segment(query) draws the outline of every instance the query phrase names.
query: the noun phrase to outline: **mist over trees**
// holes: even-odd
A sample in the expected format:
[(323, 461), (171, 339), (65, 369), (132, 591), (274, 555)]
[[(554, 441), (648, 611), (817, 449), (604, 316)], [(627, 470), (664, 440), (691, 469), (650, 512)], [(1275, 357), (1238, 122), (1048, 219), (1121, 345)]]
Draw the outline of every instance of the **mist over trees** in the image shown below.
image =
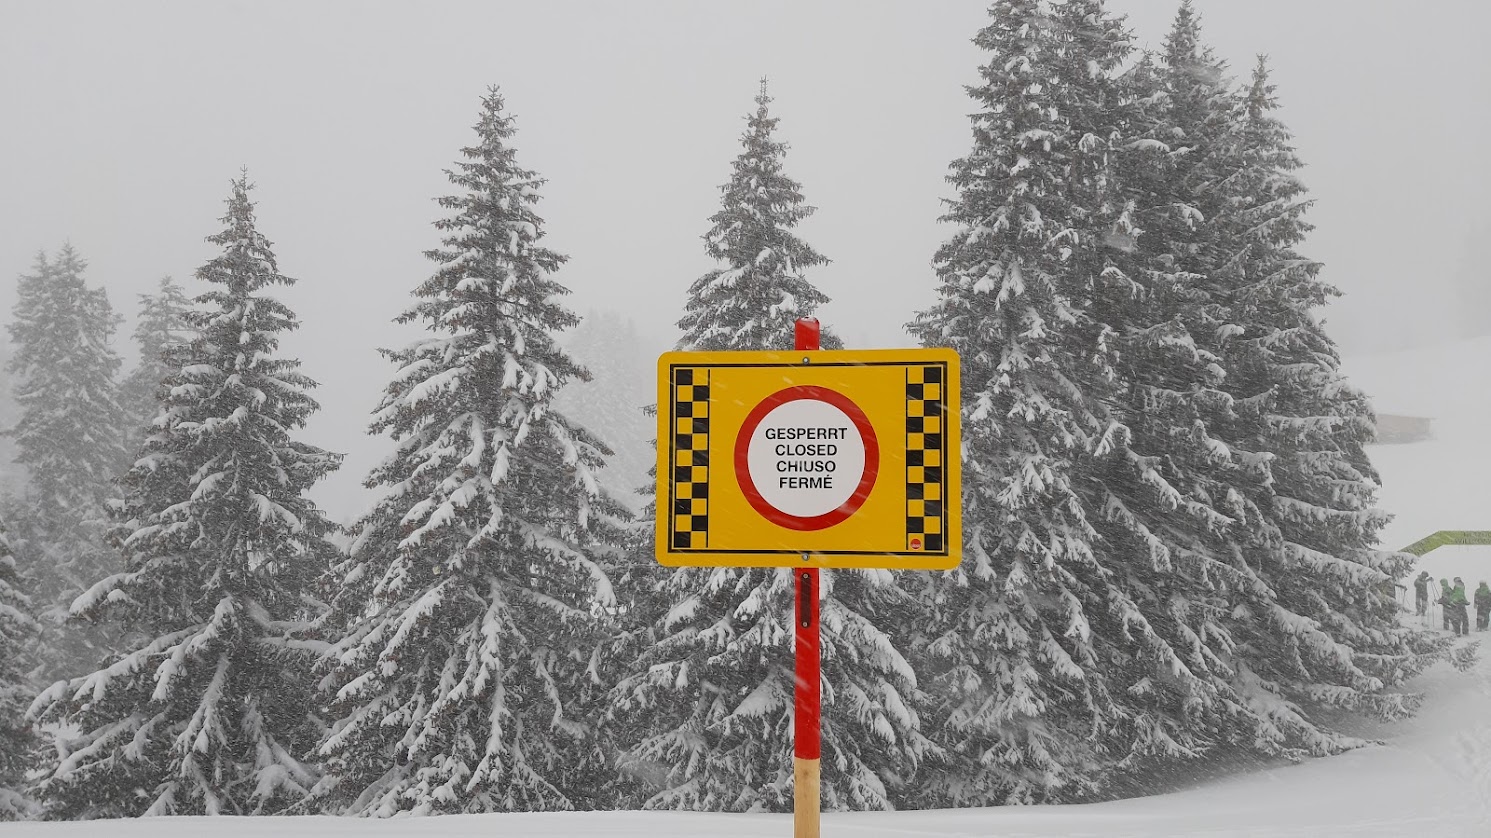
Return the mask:
[(192, 332), (189, 323), (190, 302), (179, 285), (168, 276), (159, 281), (156, 294), (139, 294), (137, 322), (133, 337), (139, 356), (138, 364), (125, 376), (120, 385), (120, 402), (125, 415), (125, 448), (131, 455), (139, 451), (161, 407), (160, 386), (174, 370), (168, 359), (167, 351), (191, 339)]
[[(646, 410), (656, 399), (655, 382), (657, 359), (633, 322), (611, 311), (591, 311), (571, 330), (563, 334), (562, 345), (577, 362), (591, 373), (590, 381), (577, 380), (560, 390), (553, 401), (556, 409), (569, 418), (603, 436), (614, 452), (598, 480), (612, 496), (633, 511), (640, 511), (644, 497), (638, 493), (640, 477), (653, 467), (654, 449), (647, 443), (655, 433), (655, 420)], [(646, 495), (650, 497), (653, 487), (647, 486)]]
[(1491, 271), (1487, 267), (1483, 256), (1484, 242), (1491, 238), (1491, 221), (1487, 221), (1478, 232), (1466, 237), (1460, 248), (1461, 255), (1456, 280), (1456, 311), (1460, 335), (1470, 338), (1491, 335), (1491, 324), (1481, 313), (1491, 309)]
[(112, 481), (122, 470), (127, 457), (124, 445), (124, 420), (116, 379), (121, 362), (110, 343), (119, 321), (103, 288), (90, 288), (85, 281), (86, 260), (70, 245), (64, 245), (53, 259), (39, 253), (31, 272), (20, 277), (12, 323), (8, 327), (15, 348), (9, 362), (18, 414), (16, 424), (6, 431), (15, 441), (18, 464), (26, 468), (26, 489), (9, 510), (12, 542), (22, 560), (21, 572), (30, 582), (30, 592), (43, 623), (43, 677), (50, 678), (77, 673), (111, 650), (111, 640), (94, 630), (62, 627), (71, 603), (97, 579), (119, 568), (118, 555), (103, 542), (107, 523), (106, 503), (113, 493)]
[[(396, 320), (424, 331), (404, 347), (378, 350), (392, 367), (365, 432), (386, 439), (387, 457), (365, 477), (378, 497), (350, 529), (333, 525), (307, 494), (342, 458), (301, 440), (317, 386), (280, 342), (302, 323), (273, 293), (292, 284), (258, 226), (246, 172), (233, 181), (212, 257), (185, 287), (167, 278), (137, 302), (138, 365), (121, 377), (116, 314), (71, 244), (20, 273), (0, 410), (18, 469), (0, 519), (0, 820), (187, 814), (394, 815), (621, 808), (783, 812), (792, 808), (793, 597), (787, 570), (743, 567), (660, 568), (653, 559), (655, 472), (655, 343), (614, 313), (575, 314), (538, 205), (546, 180), (519, 164), (517, 123), (496, 86), (481, 96), (472, 140), (448, 170), (429, 273), (409, 279), (414, 301)], [(970, 96), (971, 146), (948, 167), (944, 244), (930, 257), (935, 303), (908, 316), (911, 340), (960, 353), (964, 556), (953, 572), (823, 571), (823, 807), (850, 811), (1088, 801), (1142, 792), (1142, 777), (1227, 754), (1289, 761), (1361, 747), (1350, 718), (1402, 719), (1421, 704), (1405, 682), (1441, 658), (1465, 664), (1472, 651), (1400, 620), (1391, 585), (1411, 567), (1407, 555), (1381, 550), (1371, 404), (1348, 381), (1318, 311), (1336, 292), (1306, 252), (1310, 198), (1264, 57), (1240, 80), (1209, 48), (1188, 0), (1159, 49), (1145, 52), (1103, 0), (994, 0), (974, 40), (984, 58)], [(788, 349), (794, 322), (830, 302), (812, 278), (827, 261), (798, 228), (812, 213), (763, 80), (702, 241), (713, 264), (676, 303), (681, 351)], [(355, 340), (343, 324), (304, 323), (322, 341)]]
[(332, 567), (331, 525), (304, 492), (339, 464), (339, 456), (290, 438), (318, 406), (307, 393), (316, 385), (278, 352), (281, 335), (299, 326), (293, 312), (265, 291), (296, 282), (280, 272), (269, 241), (257, 230), (246, 173), (233, 183), (223, 230), (207, 239), (223, 251), (195, 274), (209, 287), (186, 318), (198, 337), (165, 350), (166, 384), (160, 419), (147, 433), (139, 458), (123, 479), (124, 499), (114, 507), (113, 541), (124, 558), (124, 569), (99, 581), (72, 605), (72, 615), (146, 635), (95, 672), (47, 687), (31, 707), (31, 717), (73, 731), (39, 762), (36, 792), (50, 818), (82, 818), (185, 814), (255, 814), (280, 811), (307, 796), (318, 774), (304, 759), (324, 729), (310, 674), (315, 655), (290, 635), (322, 607), (314, 586)]

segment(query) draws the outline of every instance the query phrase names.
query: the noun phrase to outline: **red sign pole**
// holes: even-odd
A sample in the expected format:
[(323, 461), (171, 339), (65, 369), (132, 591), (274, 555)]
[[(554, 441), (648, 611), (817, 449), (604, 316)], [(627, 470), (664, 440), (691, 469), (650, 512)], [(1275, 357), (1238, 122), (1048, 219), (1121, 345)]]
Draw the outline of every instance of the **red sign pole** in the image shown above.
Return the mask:
[[(796, 604), (795, 639), (794, 796), (794, 838), (820, 838), (820, 758), (821, 704), (819, 568), (805, 567), (793, 570), (793, 591)], [(819, 350), (820, 346), (820, 324), (816, 318), (801, 318), (795, 322), (795, 349), (799, 351)]]

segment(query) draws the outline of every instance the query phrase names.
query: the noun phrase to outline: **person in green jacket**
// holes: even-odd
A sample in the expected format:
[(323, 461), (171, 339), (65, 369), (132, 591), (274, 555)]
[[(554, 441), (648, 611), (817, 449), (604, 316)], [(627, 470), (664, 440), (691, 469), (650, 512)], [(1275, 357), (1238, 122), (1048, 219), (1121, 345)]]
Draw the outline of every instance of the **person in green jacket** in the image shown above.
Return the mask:
[(1468, 613), (1467, 608), (1469, 604), (1464, 585), (1460, 577), (1455, 577), (1450, 596), (1452, 615), (1452, 621), (1457, 635), (1464, 635), (1468, 633), (1469, 627)]
[(1451, 629), (1452, 625), (1451, 589), (1448, 580), (1441, 578), (1439, 582), (1441, 589), (1441, 594), (1436, 603), (1441, 606), (1441, 612), (1443, 629), (1447, 631)]
[(1476, 614), (1476, 631), (1486, 631), (1491, 620), (1491, 589), (1486, 581), (1482, 579), (1474, 595), (1474, 602)]

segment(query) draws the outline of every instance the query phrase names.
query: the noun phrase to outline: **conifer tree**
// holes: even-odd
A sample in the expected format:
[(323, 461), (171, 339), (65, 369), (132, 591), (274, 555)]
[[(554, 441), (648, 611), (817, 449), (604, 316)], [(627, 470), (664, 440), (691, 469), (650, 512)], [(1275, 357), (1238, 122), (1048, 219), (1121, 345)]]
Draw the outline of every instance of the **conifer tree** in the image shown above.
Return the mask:
[(117, 558), (102, 542), (107, 523), (105, 504), (126, 461), (122, 438), (123, 419), (115, 378), (121, 362), (109, 344), (118, 323), (103, 289), (88, 288), (84, 280), (85, 261), (71, 245), (65, 245), (52, 261), (40, 253), (33, 273), (19, 279), (14, 322), (8, 327), (16, 348), (10, 362), (21, 416), (8, 433), (15, 439), (19, 462), (28, 472), (27, 493), (11, 511), (12, 537), (24, 559), (22, 574), (33, 580), (33, 595), (44, 626), (44, 676), (53, 678), (88, 668), (110, 647), (106, 637), (61, 625), (71, 601), (102, 577), (117, 569)]
[[(960, 229), (938, 254), (941, 302), (913, 324), (926, 343), (955, 346), (963, 357), (965, 563), (957, 572), (932, 579), (923, 600), (931, 605), (919, 657), (938, 697), (932, 734), (952, 751), (949, 767), (920, 779), (952, 804), (1067, 799), (1121, 787), (1125, 774), (1228, 746), (1294, 756), (1350, 745), (1310, 718), (1319, 705), (1372, 709), (1388, 716), (1408, 711), (1413, 699), (1388, 689), (1438, 654), (1433, 644), (1394, 628), (1379, 586), (1390, 560), (1363, 552), (1382, 519), (1369, 507), (1373, 476), (1357, 442), (1327, 443), (1325, 428), (1360, 427), (1366, 406), (1335, 375), (1334, 347), (1316, 337), (1286, 366), (1239, 374), (1239, 337), (1256, 332), (1261, 345), (1289, 344), (1311, 319), (1290, 314), (1280, 329), (1255, 325), (1292, 306), (1281, 296), (1256, 309), (1241, 304), (1239, 241), (1252, 237), (1277, 243), (1266, 215), (1298, 216), (1277, 197), (1249, 197), (1247, 184), (1267, 179), (1247, 172), (1224, 66), (1201, 44), (1193, 10), (1184, 3), (1161, 55), (1117, 76), (1129, 52), (1126, 33), (1097, 0), (1000, 0), (976, 42), (992, 54), (975, 96), (975, 151), (952, 167), (958, 193), (946, 218)], [(1323, 432), (1306, 453), (1318, 486), (1353, 484), (1297, 518), (1310, 549), (1289, 545), (1270, 519), (1304, 510), (1283, 496), (1274, 464), (1300, 437), (1303, 424)], [(1319, 423), (1270, 412), (1276, 384), (1309, 364), (1320, 364), (1310, 392), (1340, 399)], [(1315, 270), (1292, 253), (1273, 251), (1265, 285)], [(1322, 522), (1349, 534), (1335, 560), (1319, 554)], [(1295, 280), (1295, 302), (1324, 298)], [(1336, 599), (1352, 604), (1347, 617), (1330, 612)], [(1288, 576), (1302, 564), (1304, 588)], [(1352, 663), (1353, 643), (1369, 651)]]
[(120, 387), (120, 401), (126, 417), (126, 450), (132, 454), (137, 453), (161, 406), (158, 391), (161, 382), (173, 371), (166, 360), (166, 350), (190, 339), (187, 321), (190, 304), (181, 287), (169, 276), (159, 281), (156, 294), (139, 294), (139, 320), (133, 335), (140, 357), (138, 364), (123, 380)]
[[(1128, 200), (1121, 218), (1132, 246), (1112, 255), (1093, 303), (1114, 324), (1118, 389), (1111, 400), (1123, 424), (1121, 456), (1093, 457), (1090, 476), (1101, 486), (1098, 554), (1124, 571), (1118, 585), (1132, 597), (1165, 654), (1112, 654), (1112, 691), (1128, 705), (1107, 742), (1105, 779), (1117, 779), (1168, 760), (1201, 756), (1221, 748), (1290, 756), (1327, 753), (1357, 743), (1321, 728), (1316, 710), (1322, 705), (1371, 709), (1387, 716), (1406, 714), (1415, 699), (1384, 689), (1436, 657), (1436, 647), (1394, 627), (1372, 569), (1336, 567), (1331, 600), (1355, 601), (1374, 617), (1354, 620), (1342, 635), (1319, 628), (1336, 620), (1321, 599), (1302, 615), (1290, 602), (1288, 574), (1269, 570), (1291, 551), (1269, 523), (1280, 511), (1277, 446), (1245, 427), (1280, 425), (1264, 414), (1278, 382), (1238, 375), (1238, 339), (1274, 315), (1240, 304), (1239, 243), (1266, 227), (1242, 210), (1253, 202), (1238, 124), (1239, 107), (1222, 63), (1201, 43), (1194, 11), (1183, 3), (1158, 63), (1136, 70), (1138, 108), (1129, 112), (1129, 142), (1112, 166)], [(1362, 482), (1333, 503), (1361, 526), (1350, 546), (1358, 549), (1382, 523), (1370, 504), (1373, 477), (1363, 455), (1331, 476)], [(1329, 681), (1294, 690), (1258, 673), (1330, 671)], [(1361, 665), (1346, 663), (1356, 642), (1371, 649)], [(1338, 375), (1312, 381), (1344, 394)], [(1344, 397), (1355, 414), (1366, 408), (1358, 395)], [(1328, 586), (1311, 579), (1307, 599)], [(1290, 214), (1277, 200), (1262, 203)], [(1272, 370), (1288, 379), (1290, 367)]]
[[(741, 142), (743, 149), (733, 162), (730, 180), (720, 187), (723, 206), (709, 219), (713, 225), (703, 238), (707, 255), (723, 265), (702, 275), (689, 288), (684, 317), (677, 323), (684, 333), (677, 346), (697, 352), (739, 349), (792, 349), (794, 321), (812, 315), (828, 298), (804, 278), (804, 272), (829, 261), (791, 231), (816, 210), (805, 203), (799, 184), (784, 173), (782, 164), (789, 146), (773, 137), (779, 120), (769, 114), (770, 99), (763, 79), (755, 113), (749, 117)], [(825, 328), (822, 339), (823, 349), (842, 349), (842, 342)]]
[(8, 542), (0, 528), (0, 821), (24, 819), (31, 814), (34, 806), (24, 794), (24, 771), (35, 744), (31, 724), (23, 716), (33, 692), (27, 670), (34, 662), (34, 644), (40, 629), (31, 612), (31, 601), (21, 590), (21, 580)]
[(48, 817), (69, 819), (174, 814), (254, 814), (278, 812), (304, 798), (317, 777), (303, 758), (322, 733), (310, 681), (311, 654), (288, 636), (318, 612), (312, 583), (330, 567), (329, 521), (304, 495), (311, 485), (336, 467), (341, 457), (291, 438), (318, 406), (306, 392), (316, 384), (298, 371), (299, 361), (279, 356), (279, 340), (299, 323), (290, 308), (265, 292), (273, 285), (294, 284), (278, 267), (269, 242), (257, 229), (246, 174), (233, 182), (222, 231), (207, 240), (223, 250), (195, 274), (210, 286), (187, 321), (199, 334), (166, 352), (173, 371), (166, 379), (162, 413), (127, 476), (112, 535), (124, 556), (125, 570), (94, 585), (72, 608), (75, 616), (150, 636), (91, 674), (52, 685), (31, 706), (32, 717), (65, 730), (43, 766), (36, 790)]
[[(1126, 200), (1118, 225), (1126, 245), (1111, 252), (1105, 282), (1092, 301), (1113, 327), (1116, 356), (1113, 407), (1124, 428), (1121, 447), (1087, 465), (1097, 486), (1099, 556), (1122, 573), (1114, 578), (1144, 616), (1145, 631), (1160, 654), (1144, 647), (1120, 649), (1110, 657), (1111, 688), (1126, 708), (1105, 744), (1103, 782), (1120, 790), (1130, 777), (1165, 761), (1202, 756), (1215, 746), (1248, 736), (1250, 721), (1229, 681), (1236, 640), (1230, 631), (1229, 605), (1243, 598), (1262, 601), (1269, 590), (1235, 548), (1238, 531), (1256, 516), (1245, 489), (1267, 479), (1260, 460), (1249, 450), (1223, 442), (1235, 408), (1225, 390), (1220, 344), (1227, 330), (1206, 233), (1206, 222), (1216, 210), (1217, 149), (1227, 129), (1228, 98), (1220, 84), (1226, 69), (1203, 49), (1191, 70), (1196, 84), (1214, 87), (1182, 90), (1172, 84), (1171, 61), (1177, 42), (1173, 32), (1159, 61), (1145, 60), (1127, 77), (1134, 105), (1125, 111), (1123, 148), (1112, 159), (1113, 176)], [(1172, 114), (1187, 113), (1186, 129), (1178, 128)]]
[(1171, 554), (1160, 536), (1172, 526), (1190, 532), (1211, 522), (1212, 510), (1175, 485), (1162, 457), (1141, 454), (1120, 405), (1128, 386), (1123, 348), (1146, 350), (1152, 363), (1189, 354), (1185, 330), (1148, 310), (1110, 306), (1115, 297), (1147, 295), (1145, 284), (1126, 272), (1123, 257), (1136, 235), (1135, 208), (1114, 175), (1151, 146), (1127, 136), (1134, 110), (1114, 74), (1130, 53), (1129, 36), (1098, 0), (1051, 5), (1039, 0), (999, 0), (975, 42), (990, 53), (981, 82), (968, 90), (981, 107), (974, 116), (974, 150), (953, 164), (949, 180), (959, 192), (944, 218), (959, 229), (936, 255), (941, 301), (911, 324), (926, 344), (955, 347), (962, 356), (965, 562), (954, 572), (930, 577), (923, 600), (930, 606), (917, 655), (938, 698), (931, 734), (951, 751), (948, 765), (918, 780), (938, 802), (961, 805), (1070, 799), (1098, 791), (1114, 766), (1144, 754), (1182, 752), (1174, 734), (1185, 727), (1169, 701), (1152, 698), (1159, 673), (1170, 672), (1165, 692), (1193, 702), (1206, 688), (1188, 666), (1186, 628), (1151, 591), (1155, 580), (1168, 571)]
[[(1449, 643), (1398, 624), (1392, 582), (1410, 572), (1411, 556), (1377, 549), (1378, 533), (1390, 518), (1374, 506), (1379, 480), (1364, 448), (1373, 439), (1374, 419), (1368, 399), (1341, 374), (1338, 350), (1313, 311), (1339, 292), (1319, 276), (1321, 266), (1295, 250), (1312, 226), (1303, 217), (1310, 204), (1288, 131), (1274, 113), (1278, 105), (1261, 56), (1241, 100), (1234, 97), (1230, 130), (1217, 155), (1227, 157), (1226, 175), (1214, 189), (1225, 201), (1206, 229), (1214, 243), (1229, 324), (1220, 351), (1226, 374), (1224, 388), (1237, 408), (1224, 432), (1229, 444), (1264, 461), (1267, 479), (1239, 487), (1255, 512), (1235, 534), (1243, 556), (1270, 593), (1269, 600), (1228, 604), (1236, 618), (1231, 684), (1254, 719), (1246, 737), (1252, 746), (1268, 754), (1324, 755), (1363, 743), (1327, 724), (1322, 709), (1358, 711), (1394, 720), (1414, 711), (1421, 697), (1402, 691), (1403, 682), (1446, 653)], [(1194, 16), (1183, 6), (1176, 28), (1196, 28)]]
[(595, 728), (595, 655), (613, 593), (604, 566), (615, 562), (627, 513), (598, 486), (607, 446), (551, 407), (557, 392), (589, 374), (559, 348), (555, 334), (578, 321), (557, 299), (568, 291), (552, 277), (566, 258), (542, 245), (543, 221), (535, 212), (541, 178), (518, 165), (511, 141), (516, 125), (496, 87), (483, 98), (476, 140), (448, 175), (458, 192), (439, 201), (451, 213), (437, 222), (443, 246), (427, 254), (437, 269), (414, 290), (419, 300), (399, 321), (422, 324), (434, 334), (403, 349), (384, 353), (397, 367), (370, 429), (393, 437), (396, 450), (367, 480), (387, 492), (358, 526), (336, 615), (346, 626), (329, 654), (327, 683), (338, 720), (321, 748), (331, 774), (320, 792), (329, 809), (371, 815), (589, 808), (601, 803), (590, 798), (610, 768)]
[[(741, 811), (784, 811), (792, 806), (791, 731), (794, 685), (791, 574), (778, 569), (720, 567), (654, 571), (627, 577), (646, 589), (632, 598), (637, 660), (612, 691), (622, 736), (628, 746), (621, 760), (624, 773), (638, 781), (640, 803), (646, 807)], [(753, 350), (791, 348), (794, 320), (811, 314), (828, 299), (802, 278), (801, 271), (827, 261), (790, 231), (810, 213), (798, 186), (781, 171), (786, 145), (772, 137), (778, 120), (770, 116), (764, 82), (719, 210), (705, 239), (707, 253), (724, 264), (697, 280), (690, 289), (679, 347), (690, 350)], [(888, 571), (849, 571), (823, 574), (823, 801), (828, 809), (892, 809), (906, 775), (936, 750), (919, 731), (915, 677), (907, 660), (885, 632), (891, 616), (910, 605)], [(643, 561), (652, 561), (651, 526), (646, 526), (634, 545)], [(830, 337), (823, 346), (842, 346)]]
[(1073, 215), (1062, 186), (1073, 155), (1070, 133), (1049, 101), (1067, 92), (1044, 84), (1060, 77), (1050, 16), (1038, 0), (998, 0), (974, 42), (989, 54), (980, 83), (967, 90), (980, 107), (973, 119), (974, 149), (952, 164), (948, 180), (957, 191), (942, 219), (958, 228), (935, 256), (939, 301), (908, 326), (927, 345), (953, 347), (961, 355), (964, 559), (958, 569), (926, 580), (927, 627), (915, 645), (923, 681), (937, 700), (928, 719), (928, 735), (950, 747), (946, 769), (923, 772), (917, 781), (935, 802), (959, 806), (1042, 800), (1066, 786), (1082, 782), (1093, 752), (1082, 736), (1081, 704), (1097, 705), (1094, 651), (1084, 607), (1095, 586), (1080, 569), (1094, 565), (1095, 532), (1072, 476), (1072, 460), (1102, 432), (1102, 421), (1086, 401), (1086, 383), (1103, 378), (1105, 356), (1091, 361), (1073, 349), (1065, 332), (1078, 315), (1055, 234)]

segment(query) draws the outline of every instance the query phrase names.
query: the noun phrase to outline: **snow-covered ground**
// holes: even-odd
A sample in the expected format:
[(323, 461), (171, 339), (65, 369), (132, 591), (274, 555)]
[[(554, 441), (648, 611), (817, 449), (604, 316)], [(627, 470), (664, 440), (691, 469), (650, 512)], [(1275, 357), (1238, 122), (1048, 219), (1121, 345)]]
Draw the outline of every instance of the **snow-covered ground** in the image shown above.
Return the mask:
[[(918, 836), (999, 836), (1003, 838), (1121, 838), (1362, 836), (1458, 838), (1491, 835), (1491, 645), (1475, 668), (1462, 674), (1441, 663), (1414, 684), (1427, 698), (1417, 718), (1394, 725), (1364, 725), (1355, 732), (1384, 743), (1336, 757), (1242, 774), (1175, 793), (1102, 804), (922, 812), (830, 814), (823, 817), (823, 835), (850, 838), (914, 838)], [(1439, 529), (1491, 529), (1491, 481), (1484, 476), (1491, 459), (1491, 433), (1483, 432), (1491, 415), (1491, 337), (1437, 348), (1354, 359), (1346, 367), (1355, 382), (1373, 396), (1379, 411), (1435, 417), (1435, 440), (1372, 450), (1385, 482), (1381, 505), (1399, 516), (1384, 534), (1385, 546), (1402, 547)], [(99, 835), (116, 838), (379, 838), (386, 835), (473, 838), (501, 835), (558, 838), (609, 836), (747, 838), (791, 836), (791, 816), (621, 812), (493, 815), (381, 821), (323, 818), (205, 820), (188, 818), (112, 823), (0, 824), (0, 838), (76, 838)], [(1420, 563), (1436, 578), (1462, 576), (1470, 588), (1491, 576), (1491, 546), (1437, 549)]]

